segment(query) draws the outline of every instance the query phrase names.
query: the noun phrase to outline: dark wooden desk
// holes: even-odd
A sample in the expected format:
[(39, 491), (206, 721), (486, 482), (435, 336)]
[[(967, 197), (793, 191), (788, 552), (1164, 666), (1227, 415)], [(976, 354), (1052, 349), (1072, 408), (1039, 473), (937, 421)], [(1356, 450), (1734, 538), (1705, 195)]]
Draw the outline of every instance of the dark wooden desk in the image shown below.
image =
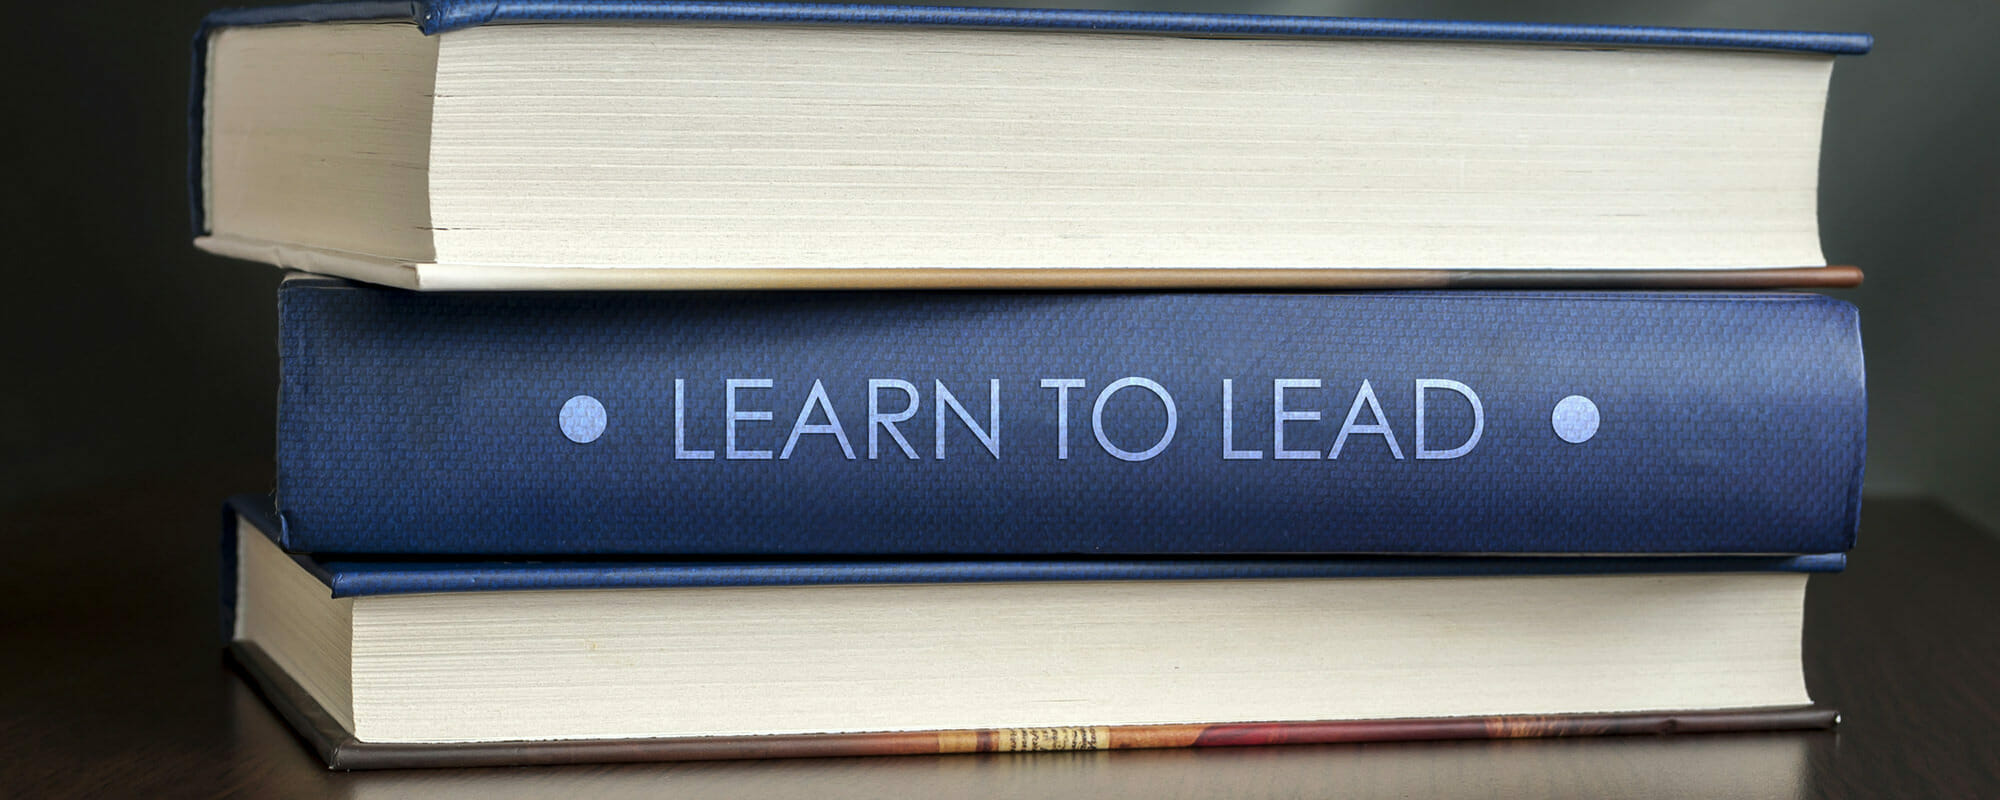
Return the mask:
[(1880, 501), (1867, 505), (1859, 548), (1846, 574), (1813, 578), (1804, 648), (1815, 698), (1844, 710), (1845, 722), (1835, 732), (987, 756), (969, 756), (329, 774), (222, 661), (218, 649), (214, 555), (216, 499), (232, 487), (213, 477), (191, 477), (44, 503), (6, 515), (0, 677), (0, 796), (442, 796), (494, 800), (515, 796), (769, 796), (926, 798), (936, 796), (1176, 798), (1180, 797), (2000, 797), (2000, 543), (1932, 504)]

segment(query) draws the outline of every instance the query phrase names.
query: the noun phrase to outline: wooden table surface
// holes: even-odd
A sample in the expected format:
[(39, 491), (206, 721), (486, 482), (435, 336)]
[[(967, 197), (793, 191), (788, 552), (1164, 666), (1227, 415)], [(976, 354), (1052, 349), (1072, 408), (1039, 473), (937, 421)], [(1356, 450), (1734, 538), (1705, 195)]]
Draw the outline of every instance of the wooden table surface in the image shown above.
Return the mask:
[(0, 606), (0, 797), (138, 796), (369, 797), (661, 796), (860, 797), (1226, 797), (2000, 797), (2000, 542), (1934, 505), (1917, 501), (1871, 501), (1864, 511), (1861, 542), (1846, 573), (1812, 578), (1804, 647), (1813, 697), (1844, 711), (1844, 724), (1830, 732), (1182, 750), (351, 773), (329, 773), (219, 657), (214, 562), (220, 479), (187, 476), (49, 500), (0, 516), (9, 551)]

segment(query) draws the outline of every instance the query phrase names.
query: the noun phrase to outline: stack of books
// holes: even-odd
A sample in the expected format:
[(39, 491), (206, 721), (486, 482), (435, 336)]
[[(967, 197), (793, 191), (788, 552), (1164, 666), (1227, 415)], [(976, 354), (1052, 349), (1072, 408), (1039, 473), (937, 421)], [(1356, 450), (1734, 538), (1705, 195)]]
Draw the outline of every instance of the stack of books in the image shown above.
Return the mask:
[(335, 3), (214, 13), (196, 36), (193, 179), (198, 247), (297, 269), (279, 288), (281, 373), (276, 492), (231, 500), (224, 567), (230, 651), (261, 691), (333, 767), (1075, 749), (1826, 727), (1835, 714), (1808, 698), (1799, 653), (1807, 576), (1840, 569), (1856, 534), (1865, 437), (1862, 353), (1854, 308), (1820, 295), (1774, 290), (1854, 285), (1860, 272), (1823, 263), (1815, 199), (1822, 106), (1835, 55), (1867, 50), (1865, 35), (1077, 11), (667, 2), (555, 4), (502, 2)]

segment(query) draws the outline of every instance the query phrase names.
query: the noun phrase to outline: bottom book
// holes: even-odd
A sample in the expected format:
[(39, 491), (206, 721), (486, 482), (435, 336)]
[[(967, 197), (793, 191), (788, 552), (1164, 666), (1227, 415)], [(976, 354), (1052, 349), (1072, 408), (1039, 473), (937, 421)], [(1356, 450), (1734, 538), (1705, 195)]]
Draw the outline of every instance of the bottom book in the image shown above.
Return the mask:
[(1837, 717), (1805, 694), (1799, 644), (1807, 575), (1841, 568), (1844, 557), (1496, 557), (985, 561), (469, 562), (324, 559), (283, 553), (267, 499), (235, 498), (226, 517), (226, 625), (236, 663), (334, 769), (1203, 746), (1823, 728)]

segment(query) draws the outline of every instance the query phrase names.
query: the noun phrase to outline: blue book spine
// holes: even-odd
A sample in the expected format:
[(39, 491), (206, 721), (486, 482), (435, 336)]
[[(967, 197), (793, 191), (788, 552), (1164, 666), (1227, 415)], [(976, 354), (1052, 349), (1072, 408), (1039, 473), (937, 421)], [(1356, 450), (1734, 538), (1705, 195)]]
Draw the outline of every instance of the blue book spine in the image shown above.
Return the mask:
[(1865, 438), (1865, 396), (1856, 311), (1845, 303), (1809, 294), (1525, 293), (1396, 293), (1335, 295), (895, 293), (412, 293), (297, 277), (282, 287), (278, 505), (283, 546), (320, 553), (728, 555), (1446, 553), (1827, 553), (1847, 550), (1855, 537)]

